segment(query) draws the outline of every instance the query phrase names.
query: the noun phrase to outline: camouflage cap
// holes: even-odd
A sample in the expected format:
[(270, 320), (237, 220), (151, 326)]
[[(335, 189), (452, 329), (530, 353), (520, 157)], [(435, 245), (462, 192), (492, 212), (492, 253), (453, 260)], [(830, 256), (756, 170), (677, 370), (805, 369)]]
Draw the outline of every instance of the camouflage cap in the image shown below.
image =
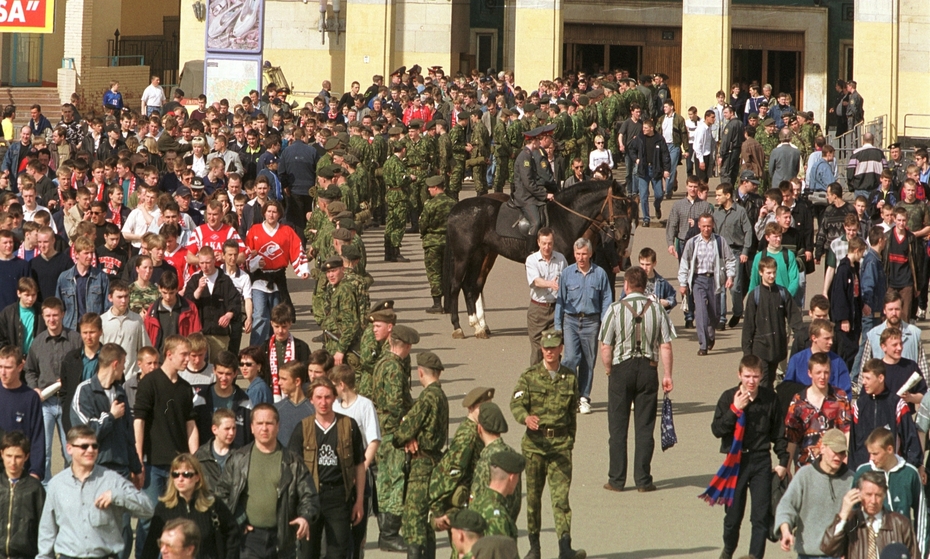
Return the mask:
[(341, 257), (337, 256), (332, 256), (325, 261), (321, 266), (321, 268), (324, 272), (327, 271), (343, 267), (343, 262)]
[(423, 352), (417, 354), (417, 364), (419, 367), (423, 367), (438, 371), (443, 371), (444, 367), (439, 357), (434, 352)]
[(333, 239), (347, 242), (352, 240), (353, 236), (351, 231), (343, 228), (339, 228), (332, 232)]
[(412, 345), (419, 343), (420, 339), (419, 334), (416, 330), (408, 326), (402, 325), (395, 325), (392, 332), (392, 338), (401, 342)]
[(341, 253), (343, 258), (351, 261), (356, 261), (361, 259), (361, 251), (355, 245), (347, 244), (342, 247)]
[(484, 429), (492, 433), (499, 434), (508, 432), (508, 425), (504, 416), (499, 406), (492, 402), (483, 402), (479, 409), (478, 424)]
[(563, 340), (561, 331), (554, 329), (547, 329), (541, 333), (541, 347), (546, 348), (554, 348), (562, 345)]
[(499, 468), (508, 473), (515, 474), (523, 472), (526, 463), (525, 459), (522, 455), (510, 450), (506, 450), (493, 454), (490, 458), (490, 464)]
[(496, 389), (478, 386), (474, 388), (467, 393), (463, 399), (462, 404), (463, 408), (469, 408), (479, 403), (491, 400), (494, 396)]
[(454, 513), (449, 520), (450, 527), (452, 528), (483, 534), (487, 528), (487, 524), (483, 517), (475, 511), (470, 509), (460, 509)]
[(444, 182), (444, 177), (440, 175), (436, 175), (434, 176), (428, 177), (425, 181), (427, 187), (443, 186)]

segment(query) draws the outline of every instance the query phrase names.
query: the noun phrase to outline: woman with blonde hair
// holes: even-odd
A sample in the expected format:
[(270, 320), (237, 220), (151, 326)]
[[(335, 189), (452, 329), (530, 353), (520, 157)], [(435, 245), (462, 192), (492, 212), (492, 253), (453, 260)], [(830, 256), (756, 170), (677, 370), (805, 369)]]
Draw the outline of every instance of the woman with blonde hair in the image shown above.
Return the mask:
[(611, 152), (605, 146), (605, 138), (601, 135), (597, 135), (594, 139), (595, 149), (590, 152), (589, 157), (589, 163), (588, 168), (593, 173), (601, 164), (607, 164), (611, 170), (614, 166)]
[(158, 541), (165, 525), (171, 520), (184, 517), (194, 522), (200, 530), (202, 540), (197, 555), (198, 559), (235, 559), (239, 554), (239, 531), (231, 514), (225, 504), (215, 499), (205, 478), (200, 462), (190, 454), (186, 453), (177, 456), (172, 462), (169, 470), (171, 479), (163, 495), (156, 506), (142, 554), (141, 559), (158, 559), (159, 555)]

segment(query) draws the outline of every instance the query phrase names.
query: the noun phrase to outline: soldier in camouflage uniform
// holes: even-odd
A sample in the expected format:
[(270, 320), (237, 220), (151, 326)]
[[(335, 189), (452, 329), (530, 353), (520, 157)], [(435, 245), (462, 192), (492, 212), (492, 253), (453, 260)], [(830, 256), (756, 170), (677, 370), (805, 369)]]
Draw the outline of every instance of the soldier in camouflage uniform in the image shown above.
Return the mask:
[(328, 179), (320, 175), (324, 168), (319, 168), (317, 174), (318, 185), (323, 184), (322, 188), (318, 188), (317, 203), (307, 221), (304, 232), (307, 246), (313, 246), (321, 230), (325, 230), (328, 226), (329, 216), (327, 209), (329, 204), (341, 197), (341, 192), (338, 187), (332, 188), (328, 188), (332, 177)]
[(358, 359), (349, 352), (356, 348), (361, 332), (361, 318), (359, 312), (358, 295), (351, 283), (344, 281), (345, 271), (341, 256), (333, 256), (325, 261), (322, 268), (328, 284), (324, 289), (323, 295), (319, 301), (314, 301), (314, 314), (320, 327), (324, 330), (334, 334), (338, 341), (328, 336), (324, 337), (324, 347), (333, 357), (336, 364), (348, 363), (354, 367), (358, 365)]
[(551, 110), (552, 120), (556, 125), (556, 130), (554, 136), (557, 145), (556, 152), (562, 156), (565, 163), (562, 167), (562, 176), (554, 177), (558, 184), (567, 177), (566, 173), (570, 172), (570, 164), (575, 155), (577, 143), (574, 137), (574, 126), (572, 118), (569, 112), (569, 108), (572, 103), (569, 99), (560, 99), (557, 105), (551, 106), (557, 109), (553, 116)]
[[(468, 509), (461, 509), (449, 518), (452, 553), (452, 559), (473, 559), (472, 548), (483, 536), (487, 526), (483, 518), (477, 513)], [(514, 543), (513, 556), (516, 557), (516, 547)]]
[[(621, 118), (621, 95), (617, 92), (618, 86), (612, 82), (603, 82), (603, 87), (606, 98), (598, 104), (603, 114), (603, 122), (599, 122), (600, 128), (606, 132), (605, 137), (608, 138), (608, 148), (611, 152), (615, 161), (618, 161), (619, 149), (616, 136), (613, 132)], [(588, 133), (587, 150), (588, 154), (593, 148), (593, 139), (597, 134), (597, 130)]]
[(770, 187), (768, 167), (770, 155), (774, 149), (779, 143), (776, 130), (776, 124), (772, 118), (767, 118), (762, 121), (762, 125), (757, 129), (755, 138), (762, 146), (765, 157), (764, 166), (764, 171), (761, 180), (762, 192)]
[(493, 178), (493, 191), (499, 193), (503, 192), (504, 185), (508, 176), (513, 148), (508, 133), (508, 129), (513, 113), (505, 108), (500, 111), (499, 116), (495, 122), (493, 130), (493, 149), (496, 160), (496, 165)]
[[(368, 313), (370, 302), (369, 288), (373, 280), (370, 275), (366, 277), (357, 271), (361, 255), (356, 246), (349, 244), (344, 244), (340, 249), (340, 254), (343, 260), (345, 275), (343, 282), (350, 284), (357, 295), (358, 317), (365, 317)], [(336, 234), (345, 231), (344, 229), (337, 229)], [(353, 367), (357, 368), (358, 364), (357, 360)]]
[(480, 406), (493, 398), (494, 388), (477, 387), (471, 390), (465, 397), (462, 404), (469, 412), (457, 429), (442, 459), (434, 469), (430, 481), (429, 492), (430, 508), (437, 530), (447, 530), (450, 526), (450, 521), (458, 511), (468, 505), (473, 470), (484, 445), (478, 435), (477, 423)]
[(446, 130), (447, 124), (444, 120), (439, 119), (434, 121), (436, 132), (436, 155), (435, 160), (437, 173), (444, 179), (446, 186), (448, 183), (452, 167), (452, 146), (449, 135)]
[(490, 134), (481, 121), (482, 113), (478, 108), (470, 113), (471, 133), (466, 149), (469, 159), (466, 160), (466, 166), (470, 168), (477, 195), (483, 195), (488, 193), (487, 176), (487, 170), (490, 153)]
[[(130, 291), (129, 295), (130, 305), (130, 310), (138, 314), (143, 315), (151, 306), (155, 301), (159, 300), (160, 296), (156, 285), (150, 282), (148, 287), (144, 288), (139, 285), (138, 281), (130, 283)], [(142, 255), (136, 262), (137, 268), (139, 268), (140, 260), (142, 260)], [(152, 268), (151, 257), (148, 257), (150, 270)]]
[(502, 451), (494, 454), (490, 460), (490, 483), (468, 507), (479, 513), (487, 522), (486, 536), (499, 535), (511, 537), (516, 541), (518, 534), (515, 521), (509, 514), (507, 498), (514, 493), (520, 482), (520, 475), (526, 466), (526, 460), (522, 455), (511, 451)]
[(508, 142), (511, 147), (511, 152), (510, 157), (507, 163), (507, 180), (511, 186), (511, 191), (513, 191), (514, 186), (514, 162), (522, 147), (523, 143), (523, 134), (526, 124), (523, 119), (517, 119), (518, 113), (514, 112), (512, 115), (512, 120), (507, 128)]
[(385, 261), (392, 262), (410, 262), (407, 258), (400, 255), (400, 247), (405, 231), (405, 227), (409, 204), (409, 194), (411, 182), (417, 180), (416, 176), (409, 173), (403, 160), (406, 148), (404, 143), (399, 143), (394, 146), (394, 155), (388, 159), (383, 167), (383, 176), (386, 188), (385, 200), (387, 205), (387, 210), (384, 237)]
[(468, 156), (466, 135), (469, 116), (469, 112), (463, 111), (457, 115), (457, 121), (448, 134), (451, 148), (451, 153), (452, 157), (449, 187), (449, 196), (455, 200), (459, 200), (459, 194), (461, 190), (465, 172), (465, 163)]
[(372, 399), (373, 372), (376, 364), (384, 353), (385, 344), (389, 337), (396, 321), (396, 315), (393, 309), (393, 300), (386, 300), (373, 304), (366, 319), (367, 326), (362, 332), (360, 344), (360, 362), (355, 371), (356, 375), (356, 386), (359, 394)]
[(377, 413), (382, 435), (382, 441), (378, 451), (378, 474), (376, 483), (379, 509), (379, 524), (381, 531), (379, 538), (379, 546), (382, 551), (406, 551), (407, 545), (399, 534), (403, 509), (404, 463), (405, 457), (403, 449), (394, 448), (393, 441), (402, 419), (413, 406), (410, 385), (410, 368), (403, 364), (413, 345), (419, 342), (419, 334), (412, 328), (402, 325), (394, 325), (389, 338), (389, 351), (385, 352), (374, 368), (371, 397)]
[(432, 314), (439, 314), (443, 313), (442, 298), (442, 283), (443, 261), (446, 244), (446, 231), (449, 213), (456, 202), (444, 194), (443, 176), (433, 176), (425, 180), (432, 198), (425, 204), (421, 218), (421, 227), (420, 232), (424, 254), (424, 262), (433, 305), (425, 311)]
[(376, 122), (373, 126), (374, 135), (371, 144), (373, 160), (371, 197), (373, 221), (377, 224), (383, 224), (385, 207), (384, 201), (385, 193), (385, 188), (382, 173), (382, 168), (388, 157), (390, 155), (388, 141), (381, 132), (381, 125)]
[(402, 529), (408, 549), (408, 559), (435, 558), (436, 539), (434, 530), (430, 527), (429, 516), (430, 506), (429, 489), (430, 479), (433, 469), (442, 457), (442, 450), (446, 443), (448, 435), (449, 412), (448, 401), (441, 387), (439, 379), (444, 368), (438, 356), (430, 351), (417, 354), (418, 376), (423, 389), (417, 400), (396, 429), (393, 441), (394, 448), (403, 448), (411, 457), (403, 514)]
[(421, 136), (420, 130), (423, 125), (423, 121), (419, 119), (412, 119), (409, 124), (408, 135), (406, 141), (407, 145), (405, 159), (406, 166), (411, 174), (417, 177), (411, 184), (409, 192), (409, 214), (413, 233), (419, 233), (419, 218), (423, 205), (428, 198), (425, 179), (429, 174), (430, 165), (433, 151), (431, 142)]
[[(478, 417), (478, 434), (484, 446), (475, 466), (470, 491), (470, 501), (475, 500), (478, 495), (487, 489), (490, 482), (490, 459), (494, 454), (506, 451), (517, 452), (503, 440), (501, 434), (509, 431), (508, 426), (502, 412), (495, 402), (486, 402), (480, 406)], [(515, 521), (519, 516), (522, 506), (522, 491), (519, 484), (513, 493), (505, 498), (509, 516)]]
[(557, 537), (559, 541), (559, 559), (585, 559), (584, 550), (571, 550), (571, 508), (569, 502), (569, 494), (572, 477), (572, 453), (577, 425), (576, 418), (579, 393), (577, 377), (572, 371), (560, 364), (563, 347), (561, 331), (551, 329), (543, 332), (541, 338), (543, 360), (523, 372), (515, 387), (510, 407), (516, 420), (527, 427), (521, 446), (526, 461), (527, 525), (530, 549), (525, 559), (540, 559), (541, 499), (544, 486), (548, 477)]
[[(348, 209), (354, 213), (356, 221), (363, 224), (370, 220), (370, 201), (371, 197), (370, 184), (370, 177), (366, 168), (354, 154), (348, 152), (343, 159), (347, 174), (345, 185), (345, 190), (343, 190), (343, 200), (346, 204)], [(346, 192), (351, 192), (355, 197), (355, 204), (354, 209), (346, 200)]]

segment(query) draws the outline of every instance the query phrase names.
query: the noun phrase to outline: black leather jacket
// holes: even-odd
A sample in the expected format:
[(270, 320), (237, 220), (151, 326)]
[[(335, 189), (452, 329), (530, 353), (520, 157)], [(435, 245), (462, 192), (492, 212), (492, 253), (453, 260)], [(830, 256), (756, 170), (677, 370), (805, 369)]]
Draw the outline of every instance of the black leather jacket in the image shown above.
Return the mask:
[[(288, 524), (300, 515), (312, 525), (320, 513), (320, 503), (318, 494), (302, 458), (283, 447), (278, 443), (276, 447), (282, 451), (281, 475), (277, 497), (278, 556), (286, 556), (296, 550), (296, 527)], [(250, 458), (254, 443), (251, 443), (232, 452), (227, 461), (215, 493), (217, 498), (225, 503), (242, 529), (246, 524), (245, 506), (247, 498), (247, 485), (249, 472)]]
[(39, 481), (24, 472), (24, 476), (15, 485), (11, 485), (7, 477), (0, 473), (0, 535), (0, 555), (8, 557), (34, 557), (38, 552), (38, 529), (46, 495), (45, 490)]

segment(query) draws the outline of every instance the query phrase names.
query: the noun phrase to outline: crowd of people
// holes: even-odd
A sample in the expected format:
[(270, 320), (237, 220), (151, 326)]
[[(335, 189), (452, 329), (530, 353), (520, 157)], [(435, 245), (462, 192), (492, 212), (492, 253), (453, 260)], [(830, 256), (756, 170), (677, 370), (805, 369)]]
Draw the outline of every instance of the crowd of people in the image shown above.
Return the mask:
[[(685, 329), (696, 328), (699, 358), (714, 350), (717, 331), (743, 324), (737, 386), (722, 393), (711, 428), (727, 458), (703, 497), (727, 505), (721, 558), (734, 556), (748, 493), (752, 493), (750, 555), (762, 559), (768, 536), (805, 557), (876, 557), (903, 544), (905, 557), (927, 557), (924, 449), (930, 424), (927, 363), (915, 322), (926, 317), (930, 216), (925, 189), (930, 176), (927, 150), (917, 149), (913, 165), (894, 144), (887, 159), (868, 133), (842, 170), (812, 113), (793, 109), (790, 95), (756, 83), (719, 92), (712, 108), (678, 114), (663, 73), (632, 78), (623, 70), (595, 77), (573, 72), (525, 91), (509, 72), (446, 76), (441, 69), (412, 67), (339, 95), (328, 84), (302, 109), (287, 102), (288, 90), (271, 84), (233, 103), (199, 96), (194, 104), (178, 89), (170, 102), (154, 76), (137, 109), (125, 107), (115, 81), (99, 107), (65, 104), (54, 127), (37, 104), (17, 132), (15, 107), (4, 108), (1, 129), (7, 145), (0, 173), (0, 448), (4, 465), (0, 512), (15, 511), (0, 527), (6, 557), (128, 558), (356, 558), (363, 556), (369, 515), (378, 518), (378, 548), (417, 559), (435, 559), (437, 532), (446, 532), (457, 557), (517, 557), (517, 526), (525, 493), (529, 559), (540, 559), (542, 491), (549, 482), (560, 559), (585, 559), (572, 545), (570, 492), (577, 414), (589, 414), (597, 356), (607, 370), (609, 440), (608, 492), (626, 489), (629, 419), (634, 423), (633, 484), (640, 493), (657, 490), (651, 472), (659, 391), (673, 391), (673, 307), (683, 305)], [(385, 262), (409, 263), (400, 252), (405, 234), (420, 235), (433, 313), (441, 313), (447, 219), (469, 174), (477, 195), (509, 191), (530, 224), (526, 265), (530, 362), (508, 397), (511, 417), (526, 428), (519, 452), (502, 441), (510, 426), (490, 387), (474, 387), (462, 400), (468, 416), (449, 439), (449, 403), (441, 385), (444, 363), (431, 351), (415, 353), (419, 398), (411, 397), (411, 352), (420, 334), (399, 322), (391, 300), (372, 303), (363, 230), (383, 226)], [(679, 262), (676, 286), (654, 271), (660, 254), (647, 246), (626, 269), (619, 295), (613, 286), (624, 258), (583, 237), (572, 243), (572, 265), (555, 247), (544, 208), (559, 192), (591, 179), (612, 180), (639, 202), (642, 226), (661, 222), (663, 200), (674, 198), (681, 174), (686, 187), (665, 219), (667, 252)], [(288, 288), (289, 266), (313, 293), (312, 315), (322, 334), (307, 342), (290, 332), (298, 319)], [(862, 119), (862, 99), (850, 81), (834, 110), (853, 130)], [(823, 261), (824, 291), (809, 298), (810, 323), (803, 321), (808, 278)], [(66, 468), (51, 475), (56, 431)], [(772, 483), (787, 485), (780, 502), (772, 503)], [(718, 175), (715, 204), (708, 203), (708, 182)]]

